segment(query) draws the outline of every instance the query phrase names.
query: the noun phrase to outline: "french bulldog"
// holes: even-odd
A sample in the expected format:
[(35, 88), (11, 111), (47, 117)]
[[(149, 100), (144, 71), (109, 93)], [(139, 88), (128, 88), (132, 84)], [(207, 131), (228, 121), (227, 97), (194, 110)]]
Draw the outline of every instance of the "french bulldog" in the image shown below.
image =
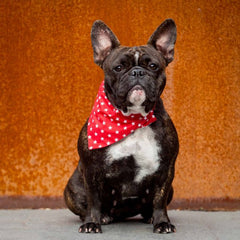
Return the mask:
[(94, 61), (104, 70), (104, 80), (101, 85), (90, 116), (81, 130), (78, 142), (78, 150), (80, 158), (79, 163), (73, 174), (70, 178), (64, 191), (64, 197), (67, 207), (83, 221), (79, 229), (80, 233), (102, 233), (101, 225), (123, 220), (140, 214), (145, 222), (153, 224), (153, 233), (171, 233), (176, 231), (175, 226), (171, 224), (167, 212), (167, 206), (173, 198), (172, 182), (174, 177), (174, 167), (179, 147), (177, 132), (169, 116), (164, 108), (163, 103), (160, 97), (166, 84), (166, 78), (165, 69), (174, 57), (174, 47), (176, 40), (176, 25), (172, 19), (167, 19), (158, 27), (149, 39), (146, 45), (130, 47), (122, 46), (116, 36), (105, 23), (99, 20), (95, 21), (92, 27), (91, 38), (94, 55)]

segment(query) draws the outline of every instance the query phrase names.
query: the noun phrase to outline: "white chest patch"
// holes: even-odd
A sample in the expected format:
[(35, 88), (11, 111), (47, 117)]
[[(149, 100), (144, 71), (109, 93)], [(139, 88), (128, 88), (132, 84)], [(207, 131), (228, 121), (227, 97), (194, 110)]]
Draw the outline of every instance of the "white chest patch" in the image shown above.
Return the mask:
[(144, 177), (154, 173), (158, 169), (160, 164), (159, 153), (161, 150), (156, 141), (154, 137), (155, 135), (151, 128), (149, 126), (142, 128), (138, 129), (132, 134), (127, 137), (121, 141), (110, 146), (107, 155), (107, 159), (108, 165), (115, 161), (123, 159), (124, 162), (124, 157), (133, 156), (135, 160), (135, 162), (139, 169), (135, 177), (134, 182), (138, 183), (142, 181)]

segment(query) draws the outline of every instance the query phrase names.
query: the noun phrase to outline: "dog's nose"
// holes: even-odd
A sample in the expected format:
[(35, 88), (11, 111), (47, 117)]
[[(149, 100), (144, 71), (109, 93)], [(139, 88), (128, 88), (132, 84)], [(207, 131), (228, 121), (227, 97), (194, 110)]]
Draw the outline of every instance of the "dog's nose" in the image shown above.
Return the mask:
[(147, 74), (146, 73), (143, 69), (141, 69), (137, 68), (136, 70), (136, 68), (134, 69), (130, 72), (130, 76), (138, 77), (142, 77)]

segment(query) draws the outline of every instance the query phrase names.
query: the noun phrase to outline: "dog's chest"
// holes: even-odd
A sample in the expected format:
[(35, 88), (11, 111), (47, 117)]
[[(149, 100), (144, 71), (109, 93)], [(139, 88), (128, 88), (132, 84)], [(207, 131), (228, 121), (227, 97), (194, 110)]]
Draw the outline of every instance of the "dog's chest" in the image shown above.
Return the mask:
[(136, 166), (134, 174), (134, 182), (139, 183), (147, 176), (152, 174), (158, 170), (160, 163), (160, 158), (159, 152), (162, 150), (155, 139), (155, 135), (151, 127), (148, 126), (143, 128), (138, 129), (132, 134), (127, 137), (121, 141), (110, 146), (107, 152), (107, 164), (110, 165), (117, 161), (125, 161), (129, 157), (133, 157)]

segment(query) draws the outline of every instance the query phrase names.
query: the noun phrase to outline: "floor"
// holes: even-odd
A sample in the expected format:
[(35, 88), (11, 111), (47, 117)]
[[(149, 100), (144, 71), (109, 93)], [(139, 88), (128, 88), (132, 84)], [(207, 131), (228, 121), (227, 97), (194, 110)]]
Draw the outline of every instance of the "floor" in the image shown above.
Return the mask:
[(0, 240), (48, 240), (46, 239), (54, 240), (79, 240), (83, 239), (86, 240), (90, 239), (99, 240), (116, 240), (118, 239), (131, 240), (135, 239), (140, 240), (150, 239), (175, 240), (240, 240), (240, 211), (230, 212), (214, 212), (192, 211), (181, 211), (173, 210), (169, 211), (169, 216), (172, 222), (177, 227), (177, 232), (170, 234), (161, 234), (161, 235), (152, 233), (152, 225), (142, 223), (139, 217), (120, 223), (116, 223), (108, 225), (102, 226), (103, 234), (93, 234), (78, 233), (78, 229), (81, 221), (67, 209), (52, 210), (48, 209), (30, 210), (25, 209), (21, 210), (0, 210)]

